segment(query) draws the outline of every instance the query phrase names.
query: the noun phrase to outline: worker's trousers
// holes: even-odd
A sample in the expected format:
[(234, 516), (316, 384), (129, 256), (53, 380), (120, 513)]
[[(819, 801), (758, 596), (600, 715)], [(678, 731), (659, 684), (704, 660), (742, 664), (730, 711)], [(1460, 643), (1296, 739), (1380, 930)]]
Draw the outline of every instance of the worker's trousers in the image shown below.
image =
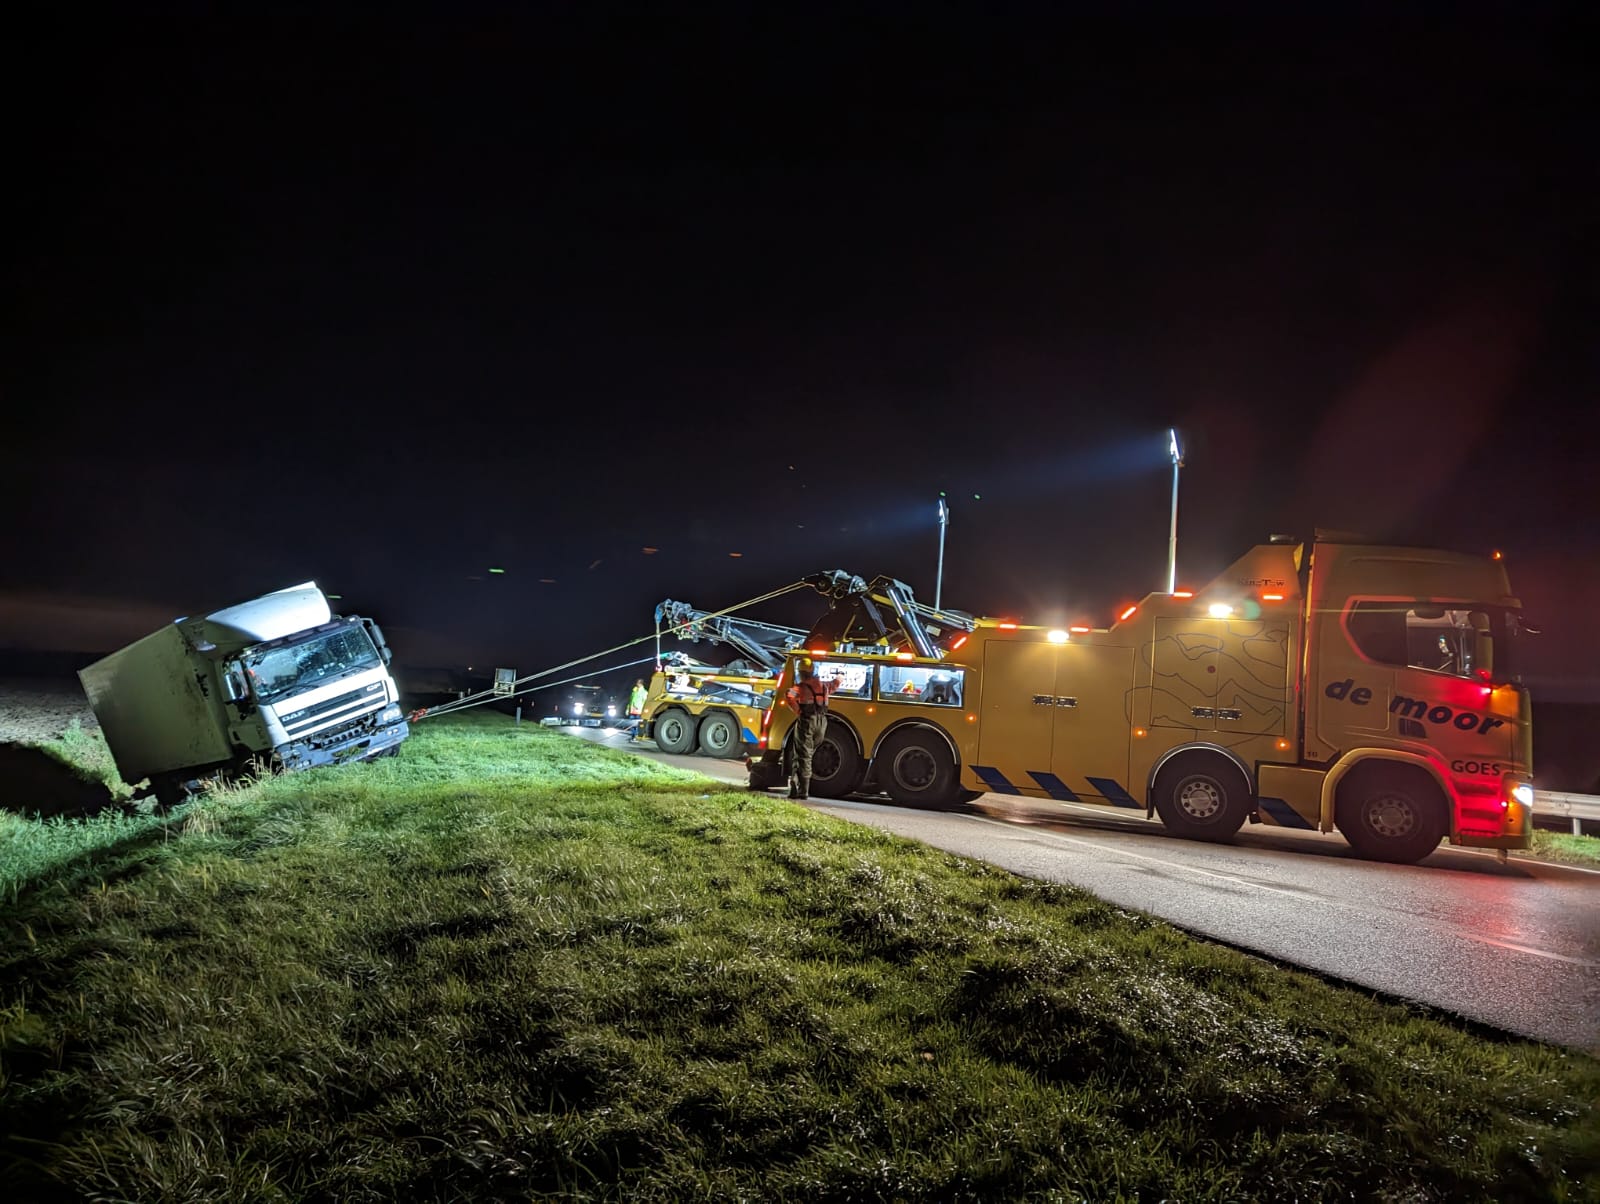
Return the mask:
[(826, 710), (820, 707), (804, 706), (793, 734), (793, 748), (792, 777), (790, 798), (808, 799), (814, 752), (825, 736), (827, 728)]

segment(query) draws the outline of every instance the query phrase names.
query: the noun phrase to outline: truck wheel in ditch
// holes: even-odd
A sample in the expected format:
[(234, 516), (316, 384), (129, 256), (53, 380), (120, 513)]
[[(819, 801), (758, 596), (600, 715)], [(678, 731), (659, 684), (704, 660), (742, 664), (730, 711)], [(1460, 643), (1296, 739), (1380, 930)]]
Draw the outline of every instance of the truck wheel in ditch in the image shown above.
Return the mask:
[(896, 802), (911, 805), (946, 805), (957, 797), (959, 778), (954, 759), (945, 740), (931, 732), (908, 729), (893, 734), (886, 739), (875, 756), (876, 781)]
[(1178, 757), (1160, 772), (1153, 791), (1156, 809), (1166, 827), (1176, 835), (1190, 839), (1223, 840), (1235, 834), (1245, 820), (1249, 806), (1248, 784), (1240, 770), (1223, 757), (1202, 754)]
[(190, 797), (186, 779), (164, 776), (152, 780), (151, 784), (158, 805), (163, 808), (169, 808), (185, 802)]
[(718, 758), (728, 758), (738, 755), (742, 750), (742, 741), (738, 726), (730, 715), (720, 712), (712, 712), (703, 717), (700, 724), (698, 740), (700, 749), (705, 755)]
[(1353, 771), (1339, 786), (1335, 809), (1336, 826), (1359, 856), (1370, 860), (1406, 864), (1418, 862), (1432, 852), (1449, 830), (1445, 802), (1434, 782), (1422, 770), (1401, 766), (1374, 766)]
[(860, 786), (863, 770), (862, 761), (850, 732), (842, 723), (830, 718), (823, 738), (813, 752), (812, 767), (809, 789), (810, 794), (825, 797), (841, 797), (852, 793)]
[(681, 754), (692, 752), (695, 746), (697, 724), (693, 716), (677, 707), (667, 711), (654, 722), (655, 741), (662, 752)]

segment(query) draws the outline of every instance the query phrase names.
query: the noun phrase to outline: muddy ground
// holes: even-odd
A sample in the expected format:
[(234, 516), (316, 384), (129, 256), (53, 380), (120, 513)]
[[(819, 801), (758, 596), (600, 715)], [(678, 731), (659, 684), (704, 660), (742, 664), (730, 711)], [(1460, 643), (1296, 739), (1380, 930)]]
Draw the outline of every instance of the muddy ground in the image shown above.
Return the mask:
[(98, 725), (76, 680), (43, 678), (0, 679), (0, 742), (39, 742), (57, 737), (77, 718), (85, 731), (97, 729)]

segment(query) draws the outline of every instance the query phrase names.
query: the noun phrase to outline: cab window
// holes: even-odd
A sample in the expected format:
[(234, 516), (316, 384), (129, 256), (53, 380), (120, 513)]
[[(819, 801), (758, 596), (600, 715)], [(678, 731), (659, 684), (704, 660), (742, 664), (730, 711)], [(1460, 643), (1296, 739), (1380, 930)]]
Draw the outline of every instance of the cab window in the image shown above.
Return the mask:
[(839, 681), (839, 687), (834, 693), (834, 697), (870, 698), (872, 689), (872, 666), (867, 664), (816, 660), (815, 667), (817, 678), (826, 681)]
[(1356, 601), (1347, 616), (1347, 628), (1353, 642), (1366, 657), (1380, 663), (1465, 677), (1495, 672), (1495, 615), (1490, 609), (1454, 608), (1423, 603)]
[(884, 666), (880, 667), (878, 698), (883, 701), (913, 702), (927, 705), (961, 707), (964, 690), (965, 670), (953, 667), (908, 665)]

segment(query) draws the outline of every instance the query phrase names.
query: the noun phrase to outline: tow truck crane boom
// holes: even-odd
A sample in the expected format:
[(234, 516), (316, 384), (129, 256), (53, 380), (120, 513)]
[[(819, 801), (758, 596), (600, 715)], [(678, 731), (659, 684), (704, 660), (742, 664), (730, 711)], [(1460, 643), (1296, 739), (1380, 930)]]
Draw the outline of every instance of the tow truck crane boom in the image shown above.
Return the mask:
[(903, 647), (922, 657), (936, 658), (942, 654), (936, 643), (938, 637), (950, 631), (972, 632), (976, 622), (966, 612), (936, 609), (916, 601), (910, 587), (897, 579), (880, 575), (869, 582), (839, 569), (811, 575), (801, 580), (830, 600), (830, 610), (814, 626), (806, 639), (814, 644), (845, 648), (856, 645)]
[(706, 641), (730, 646), (745, 658), (744, 663), (737, 661), (725, 668), (727, 672), (774, 676), (790, 650), (801, 646), (807, 638), (806, 630), (698, 610), (686, 603), (668, 599), (656, 606), (655, 617), (658, 634), (668, 634), (688, 642)]

